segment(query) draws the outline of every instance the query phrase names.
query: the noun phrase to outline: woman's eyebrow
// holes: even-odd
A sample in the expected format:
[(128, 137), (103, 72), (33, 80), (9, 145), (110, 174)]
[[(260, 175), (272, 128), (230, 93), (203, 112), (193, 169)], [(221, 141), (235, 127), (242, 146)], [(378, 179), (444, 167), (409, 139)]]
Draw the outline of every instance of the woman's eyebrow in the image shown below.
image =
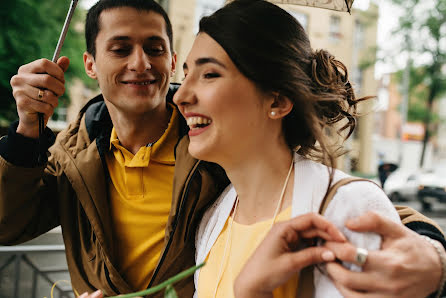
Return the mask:
[[(195, 60), (195, 64), (196, 66), (200, 66), (205, 64), (210, 63), (216, 64), (224, 68), (226, 68), (226, 66), (221, 62), (218, 59), (210, 57), (202, 57), (204, 58), (199, 58)], [(186, 62), (183, 65), (183, 70), (188, 70), (188, 66)]]

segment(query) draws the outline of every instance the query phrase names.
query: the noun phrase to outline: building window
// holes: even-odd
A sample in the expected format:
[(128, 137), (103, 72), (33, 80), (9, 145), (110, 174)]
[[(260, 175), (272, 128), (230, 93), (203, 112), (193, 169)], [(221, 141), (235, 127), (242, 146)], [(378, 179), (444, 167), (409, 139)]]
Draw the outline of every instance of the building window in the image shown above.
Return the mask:
[(329, 27), (329, 39), (332, 43), (336, 43), (340, 42), (342, 36), (340, 28), (341, 20), (342, 19), (338, 16), (330, 16)]
[(210, 15), (220, 8), (224, 6), (225, 2), (225, 0), (197, 0), (195, 15), (196, 17), (194, 32), (198, 32), (199, 26), (199, 21), (200, 21), (202, 17)]
[(358, 20), (355, 21), (354, 38), (354, 46), (359, 49), (364, 48), (364, 25)]
[(296, 11), (290, 10), (287, 11), (302, 25), (302, 26), (307, 33), (308, 33), (308, 15), (304, 13)]

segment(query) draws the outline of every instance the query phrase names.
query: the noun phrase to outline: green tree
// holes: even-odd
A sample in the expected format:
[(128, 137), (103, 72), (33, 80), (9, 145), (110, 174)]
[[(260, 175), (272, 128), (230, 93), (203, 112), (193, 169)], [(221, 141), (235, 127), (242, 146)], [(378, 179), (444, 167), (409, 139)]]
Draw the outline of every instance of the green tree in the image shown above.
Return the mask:
[[(53, 55), (64, 21), (70, 5), (70, 1), (55, 0), (51, 1), (33, 0), (4, 1), (0, 13), (0, 23), (2, 29), (0, 33), (0, 123), (4, 125), (18, 118), (10, 84), (10, 79), (17, 71), (20, 66), (40, 58), (51, 59)], [(85, 44), (82, 30), (79, 25), (84, 18), (85, 12), (78, 6), (72, 20), (61, 54), (69, 57), (71, 61), (69, 69), (66, 75), (66, 81), (70, 82), (75, 76), (91, 84), (85, 75), (82, 58), (82, 54), (85, 49)], [(60, 105), (67, 105), (69, 100), (66, 94), (61, 98)]]
[[(425, 133), (423, 141), (423, 148), (420, 160), (420, 167), (424, 165), (424, 160), (426, 145), (432, 133), (430, 124), (433, 118), (433, 111), (432, 113), (433, 102), (446, 92), (446, 76), (444, 70), (446, 63), (446, 0), (433, 0), (429, 1), (411, 0), (392, 0), (392, 2), (403, 8), (404, 13), (399, 20), (399, 26), (395, 34), (402, 36), (405, 41), (401, 48), (403, 51), (410, 52), (411, 57), (418, 57), (415, 61), (418, 65), (410, 71), (409, 97), (416, 97), (415, 103), (419, 106), (413, 105), (409, 110), (409, 117), (418, 118), (422, 118), (425, 126)], [(425, 110), (420, 106), (420, 99), (425, 103)], [(422, 11), (422, 13), (417, 13), (417, 11)]]

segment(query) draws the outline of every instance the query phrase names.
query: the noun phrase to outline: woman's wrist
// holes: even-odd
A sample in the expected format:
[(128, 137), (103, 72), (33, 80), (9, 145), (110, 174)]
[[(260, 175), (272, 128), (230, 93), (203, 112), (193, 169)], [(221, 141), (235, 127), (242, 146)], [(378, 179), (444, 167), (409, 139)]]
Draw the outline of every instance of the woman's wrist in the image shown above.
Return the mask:
[(272, 292), (266, 292), (259, 289), (259, 287), (254, 285), (239, 275), (236, 279), (234, 283), (234, 297), (237, 298), (273, 298), (273, 296)]

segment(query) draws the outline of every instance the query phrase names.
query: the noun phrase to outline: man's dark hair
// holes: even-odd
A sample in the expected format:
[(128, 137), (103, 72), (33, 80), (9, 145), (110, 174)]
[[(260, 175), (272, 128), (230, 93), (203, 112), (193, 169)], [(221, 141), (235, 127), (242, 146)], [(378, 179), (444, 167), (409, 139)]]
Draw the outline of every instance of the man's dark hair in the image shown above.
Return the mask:
[(152, 11), (159, 14), (164, 18), (166, 25), (166, 30), (169, 40), (171, 52), (173, 52), (173, 45), (172, 40), (173, 36), (172, 31), (172, 26), (168, 16), (164, 9), (159, 4), (152, 0), (100, 0), (88, 11), (85, 26), (85, 34), (87, 49), (87, 51), (95, 57), (96, 50), (96, 46), (95, 42), (98, 34), (101, 28), (100, 27), (99, 17), (102, 12), (113, 8), (130, 7), (140, 11)]

